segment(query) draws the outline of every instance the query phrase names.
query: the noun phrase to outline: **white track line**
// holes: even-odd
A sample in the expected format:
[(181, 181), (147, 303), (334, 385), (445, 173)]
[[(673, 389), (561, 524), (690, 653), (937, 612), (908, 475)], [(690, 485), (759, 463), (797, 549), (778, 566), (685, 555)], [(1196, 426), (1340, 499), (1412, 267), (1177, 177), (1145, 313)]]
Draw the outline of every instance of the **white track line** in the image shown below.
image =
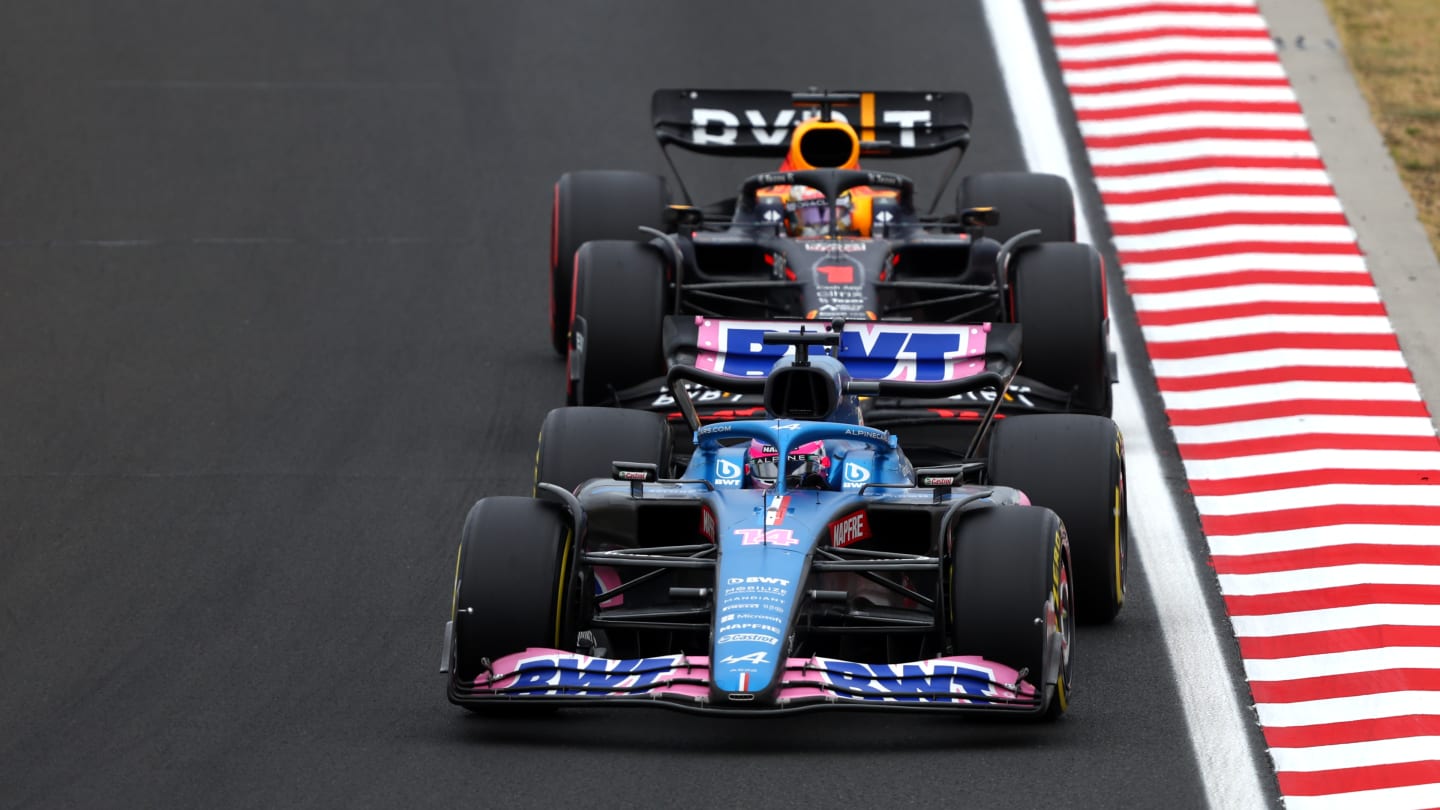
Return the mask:
[[(1182, 525), (1151, 440), (1152, 426), (1132, 382), (1123, 382), (1116, 389), (1115, 417), (1125, 435), (1132, 541), (1145, 563), (1145, 577), (1160, 619), (1168, 656), (1175, 674), (1190, 738), (1211, 806), (1218, 808), (1262, 807), (1268, 804), (1255, 754), (1247, 743), (1254, 716), (1235, 697), (1232, 674), (1227, 669), (1217, 629), (1208, 607)], [(1011, 0), (981, 0), (1009, 98), (1028, 100), (1024, 105), (1012, 105), (1029, 169), (1066, 176), (1075, 187), (1080, 188), (1060, 126), (1052, 91), (1040, 59), (1039, 46), (1024, 4)], [(1077, 237), (1084, 242), (1092, 239), (1083, 204), (1077, 212)], [(1122, 369), (1130, 367), (1130, 348), (1115, 334)]]

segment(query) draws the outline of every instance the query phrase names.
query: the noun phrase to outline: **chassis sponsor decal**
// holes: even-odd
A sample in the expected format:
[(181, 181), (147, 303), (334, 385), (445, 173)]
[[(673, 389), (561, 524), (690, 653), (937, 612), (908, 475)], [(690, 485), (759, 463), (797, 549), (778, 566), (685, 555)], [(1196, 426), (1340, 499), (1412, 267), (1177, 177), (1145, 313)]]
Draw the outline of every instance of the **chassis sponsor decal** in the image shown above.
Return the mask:
[(734, 530), (734, 535), (741, 537), (741, 545), (749, 546), (754, 545), (769, 545), (784, 546), (797, 545), (799, 540), (790, 529), (764, 528), (743, 528)]
[(871, 472), (865, 465), (847, 461), (844, 466), (844, 476), (843, 487), (846, 489), (858, 488), (869, 481), (872, 477)]
[(848, 515), (830, 523), (828, 527), (832, 546), (843, 547), (868, 539), (871, 535), (867, 512), (862, 509)]

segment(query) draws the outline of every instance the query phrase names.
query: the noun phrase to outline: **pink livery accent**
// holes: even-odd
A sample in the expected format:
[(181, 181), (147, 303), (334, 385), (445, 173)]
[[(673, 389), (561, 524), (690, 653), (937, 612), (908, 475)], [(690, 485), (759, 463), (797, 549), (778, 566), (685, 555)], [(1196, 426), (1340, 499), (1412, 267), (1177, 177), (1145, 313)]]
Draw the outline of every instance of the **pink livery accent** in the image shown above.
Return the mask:
[[(792, 703), (832, 702), (980, 704), (1033, 700), (1037, 690), (1030, 682), (1022, 682), (1014, 669), (974, 656), (951, 656), (912, 662), (889, 664), (864, 664), (820, 657), (788, 659), (778, 679), (782, 683), (775, 702), (780, 708)], [(599, 658), (540, 647), (496, 659), (491, 673), (483, 673), (470, 684), (474, 696), (605, 698), (628, 697), (706, 699), (710, 695), (711, 675), (708, 656), (672, 655), (623, 660)]]
[[(752, 440), (747, 451), (747, 459), (768, 458), (775, 459), (777, 452), (773, 446), (766, 445), (757, 440)], [(816, 455), (822, 452), (823, 448), (822, 442), (818, 440), (790, 448), (791, 455)]]
[[(593, 570), (597, 594), (619, 587), (623, 582), (622, 578), (614, 568), (606, 566), (595, 566)], [(606, 608), (624, 606), (624, 595), (620, 594), (602, 602), (597, 607)]]
[[(991, 324), (924, 324), (893, 322), (855, 322), (845, 326), (839, 357), (856, 379), (945, 381), (969, 378), (984, 370), (984, 356)], [(734, 376), (760, 376), (783, 354), (778, 347), (764, 345), (760, 339), (765, 331), (797, 332), (819, 332), (826, 326), (818, 322), (738, 320), (697, 317), (698, 348), (695, 366), (702, 370)], [(795, 349), (786, 347), (786, 355)]]

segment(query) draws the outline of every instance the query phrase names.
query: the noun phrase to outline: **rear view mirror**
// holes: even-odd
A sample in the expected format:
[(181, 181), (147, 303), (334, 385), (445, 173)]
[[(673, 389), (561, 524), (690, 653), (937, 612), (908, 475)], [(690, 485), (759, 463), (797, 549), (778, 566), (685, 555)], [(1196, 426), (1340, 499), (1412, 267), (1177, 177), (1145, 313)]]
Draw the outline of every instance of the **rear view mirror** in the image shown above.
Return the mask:
[(612, 467), (612, 478), (619, 481), (642, 482), (646, 483), (655, 482), (658, 478), (658, 468), (656, 464), (650, 463), (615, 461)]
[(962, 211), (960, 215), (961, 224), (967, 227), (993, 227), (1000, 223), (1000, 215), (997, 209), (990, 207), (977, 207)]
[(665, 220), (669, 225), (687, 228), (695, 228), (703, 223), (703, 211), (699, 208), (694, 206), (677, 204), (668, 206), (665, 212)]

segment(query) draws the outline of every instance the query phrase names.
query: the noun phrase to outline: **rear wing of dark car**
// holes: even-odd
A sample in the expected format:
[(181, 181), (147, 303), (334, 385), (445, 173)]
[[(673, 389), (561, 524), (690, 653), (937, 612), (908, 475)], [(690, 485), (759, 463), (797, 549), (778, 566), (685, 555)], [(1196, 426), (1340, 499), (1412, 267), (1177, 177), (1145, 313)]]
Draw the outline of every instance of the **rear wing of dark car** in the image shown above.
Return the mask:
[[(929, 393), (926, 384), (943, 395), (996, 384), (1013, 376), (1020, 363), (1020, 326), (1013, 324), (925, 324), (905, 322), (860, 321), (844, 325), (835, 355), (855, 380), (884, 383), (899, 395), (923, 395)], [(767, 333), (824, 332), (823, 322), (792, 320), (755, 321), (672, 315), (664, 320), (663, 344), (668, 366), (698, 369), (707, 380), (732, 392), (761, 391), (773, 364), (794, 350), (792, 346), (764, 340)]]
[[(697, 385), (709, 390), (763, 396), (764, 410), (782, 418), (850, 420), (839, 414), (855, 407), (844, 403), (847, 396), (917, 400), (946, 399), (989, 388), (994, 393), (977, 417), (962, 457), (976, 456), (1018, 370), (1021, 356), (1021, 327), (1016, 324), (920, 324), (864, 321), (842, 326), (839, 332), (824, 332), (824, 326), (812, 321), (747, 321), (671, 316), (666, 319), (664, 340), (669, 369), (666, 377), (671, 399), (691, 429), (698, 430), (702, 421), (690, 386)], [(844, 372), (827, 371), (807, 361), (809, 344), (828, 346), (826, 362)], [(776, 363), (794, 350), (793, 363)]]
[(672, 145), (703, 154), (755, 157), (785, 157), (792, 129), (799, 121), (820, 115), (825, 107), (833, 117), (849, 123), (860, 136), (862, 156), (903, 157), (931, 155), (951, 149), (963, 150), (968, 143), (973, 110), (970, 97), (963, 92), (895, 91), (792, 92), (775, 90), (732, 90), (660, 89), (652, 95), (652, 121), (661, 147)]

